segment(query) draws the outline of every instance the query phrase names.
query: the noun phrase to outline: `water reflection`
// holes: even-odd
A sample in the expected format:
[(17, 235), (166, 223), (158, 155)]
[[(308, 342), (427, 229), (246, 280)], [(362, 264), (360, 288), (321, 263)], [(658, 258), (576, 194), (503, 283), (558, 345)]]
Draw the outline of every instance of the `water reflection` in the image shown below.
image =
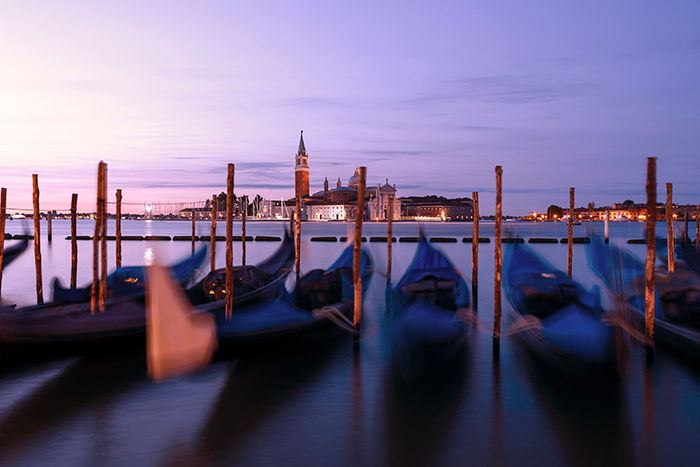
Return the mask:
[(0, 457), (6, 462), (10, 460), (28, 445), (88, 410), (94, 407), (104, 407), (130, 388), (129, 383), (134, 381), (145, 380), (145, 364), (143, 356), (139, 354), (121, 355), (105, 353), (81, 358), (56, 377), (42, 385), (3, 413), (0, 418)]
[(635, 465), (633, 441), (626, 405), (622, 396), (624, 381), (622, 375), (610, 373), (587, 375), (587, 379), (573, 380), (563, 378), (540, 358), (531, 354), (521, 359), (519, 363), (526, 367), (536, 390), (534, 392), (542, 408), (553, 425), (554, 432), (563, 448), (568, 464), (584, 466), (597, 465)]
[(381, 417), (385, 425), (387, 444), (387, 464), (397, 466), (410, 466), (441, 465), (440, 458), (444, 446), (450, 438), (467, 382), (470, 365), (470, 346), (465, 344), (463, 351), (457, 352), (447, 365), (445, 360), (437, 361), (438, 372), (430, 372), (430, 362), (425, 366), (421, 365), (424, 374), (414, 374), (408, 379), (390, 363), (385, 370), (383, 399), (384, 411)]
[[(234, 361), (231, 365), (227, 380), (216, 401), (211, 408), (196, 438), (194, 452), (188, 455), (177, 455), (177, 459), (168, 457), (163, 464), (204, 465), (214, 462), (233, 465), (240, 461), (247, 443), (255, 433), (257, 429), (288, 404), (293, 404), (296, 396), (305, 389), (313, 385), (315, 379), (330, 362), (341, 347), (349, 348), (347, 339), (339, 339), (322, 349), (303, 349), (291, 353), (272, 355), (253, 356)], [(271, 451), (277, 450), (276, 446), (268, 446)]]

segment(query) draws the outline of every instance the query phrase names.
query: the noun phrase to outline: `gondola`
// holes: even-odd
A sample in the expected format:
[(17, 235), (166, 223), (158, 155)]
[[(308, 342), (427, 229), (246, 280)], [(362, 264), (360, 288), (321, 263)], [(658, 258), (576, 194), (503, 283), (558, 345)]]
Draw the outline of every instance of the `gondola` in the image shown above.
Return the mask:
[[(681, 261), (693, 271), (698, 274), (700, 274), (700, 249), (690, 242), (684, 243), (682, 238), (680, 238), (675, 241), (674, 257)], [(665, 264), (667, 261), (667, 240), (664, 238), (656, 238), (656, 244), (657, 258), (661, 264)]]
[(25, 238), (19, 242), (4, 249), (3, 258), (3, 268), (7, 267), (23, 253), (27, 249), (28, 245), (28, 240)]
[[(115, 269), (107, 278), (107, 285), (110, 297), (126, 297), (142, 295), (145, 293), (144, 285), (145, 275), (145, 268), (141, 266), (123, 266)], [(202, 246), (192, 255), (170, 266), (170, 271), (177, 281), (184, 285), (189, 282), (206, 257), (208, 249), (206, 246)], [(70, 288), (64, 287), (59, 278), (55, 278), (52, 283), (53, 293), (53, 302), (60, 303), (76, 303), (87, 302), (90, 298), (91, 286), (79, 288)]]
[(446, 256), (430, 244), (422, 235), (415, 254), (410, 265), (391, 292), (385, 322), (393, 367), (404, 380), (424, 377), (428, 374), (440, 374), (452, 366), (452, 371), (456, 370), (454, 363), (464, 357), (468, 326), (460, 316), (459, 311), (470, 306), (470, 295), (468, 286), (460, 274)]
[[(89, 302), (64, 304), (50, 303), (22, 308), (8, 307), (0, 307), (0, 343), (20, 345), (46, 346), (55, 345), (68, 348), (80, 347), (96, 343), (106, 347), (112, 342), (120, 342), (127, 339), (134, 339), (142, 342), (145, 330), (145, 307), (143, 295), (132, 296), (110, 297), (106, 303), (106, 311), (92, 315)], [(259, 265), (262, 270), (269, 273), (265, 284), (258, 290), (251, 290), (239, 295), (235, 295), (234, 306), (240, 306), (275, 295), (289, 273), (293, 257), (293, 249), (288, 238), (272, 256)], [(210, 299), (199, 303), (206, 303), (213, 312), (222, 312), (225, 299)], [(201, 282), (192, 287), (202, 286)], [(279, 269), (273, 271), (273, 266)], [(203, 294), (203, 300), (208, 296)]]
[[(217, 335), (220, 352), (226, 353), (262, 350), (278, 351), (291, 345), (303, 345), (309, 341), (329, 335), (328, 331), (349, 326), (354, 304), (352, 279), (353, 247), (349, 245), (334, 263), (324, 270), (320, 269), (313, 270), (301, 277), (291, 294), (282, 286), (277, 297), (241, 307), (235, 307), (229, 320), (221, 313), (215, 313)], [(363, 249), (361, 255), (361, 278), (363, 289), (367, 287), (373, 269), (370, 255)], [(206, 304), (195, 308), (195, 312), (211, 312), (216, 309), (216, 304)]]
[[(676, 272), (670, 273), (657, 270), (655, 274), (656, 279), (654, 332), (655, 338), (659, 343), (696, 364), (700, 363), (700, 321), (688, 319), (690, 308), (698, 310), (700, 293), (698, 286), (700, 282), (700, 276), (687, 265), (676, 263)], [(588, 252), (589, 264), (594, 273), (603, 280), (612, 292), (624, 298), (632, 311), (630, 315), (638, 329), (644, 329), (644, 314), (645, 306), (643, 292), (645, 267), (643, 262), (621, 248), (612, 244), (606, 245), (599, 238), (594, 238)]]
[(604, 310), (600, 302), (600, 290), (596, 287), (589, 291), (547, 262), (525, 244), (512, 243), (507, 246), (505, 257), (503, 289), (512, 307), (508, 314), (512, 326), (516, 326), (519, 331), (516, 335), (524, 344), (537, 361), (552, 369), (563, 378), (582, 383), (604, 376), (615, 375), (617, 366), (616, 349), (613, 329), (603, 321)]

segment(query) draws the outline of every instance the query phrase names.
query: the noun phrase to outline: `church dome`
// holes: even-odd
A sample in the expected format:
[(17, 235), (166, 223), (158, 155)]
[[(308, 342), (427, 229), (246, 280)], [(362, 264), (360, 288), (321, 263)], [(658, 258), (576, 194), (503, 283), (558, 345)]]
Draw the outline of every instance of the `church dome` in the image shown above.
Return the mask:
[(394, 187), (388, 183), (388, 179), (386, 179), (386, 183), (382, 186), (380, 188), (381, 191), (396, 191)]
[(356, 168), (354, 174), (349, 178), (348, 182), (348, 186), (352, 188), (357, 188), (359, 185), (359, 169)]

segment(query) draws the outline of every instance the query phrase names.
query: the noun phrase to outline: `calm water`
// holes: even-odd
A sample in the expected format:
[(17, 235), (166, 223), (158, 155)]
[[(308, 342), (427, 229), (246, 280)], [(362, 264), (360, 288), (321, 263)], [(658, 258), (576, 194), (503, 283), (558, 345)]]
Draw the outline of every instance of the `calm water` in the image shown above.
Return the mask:
[[(646, 367), (637, 348), (620, 387), (601, 400), (556, 380), (526, 358), (517, 340), (502, 338), (499, 358), (494, 358), (489, 334), (472, 332), (466, 359), (455, 368), (453, 380), (417, 392), (401, 389), (390, 376), (379, 321), (384, 311), (386, 245), (367, 243), (378, 267), (364, 303), (366, 324), (358, 352), (353, 352), (351, 337), (340, 334), (338, 340), (320, 349), (218, 362), (195, 374), (157, 384), (146, 379), (144, 359), (138, 349), (88, 358), (55, 359), (20, 367), (5, 367), (0, 374), (0, 464), (14, 465), (466, 465), (696, 465), (700, 450), (700, 373), (659, 349), (652, 367)], [(328, 266), (343, 248), (341, 243), (309, 243), (308, 238), (315, 235), (346, 235), (346, 224), (319, 223), (303, 225), (302, 270)], [(70, 253), (67, 222), (54, 221), (54, 241), (42, 244), (45, 290), (54, 275), (68, 282)], [(3, 286), (5, 300), (29, 305), (34, 299), (33, 256), (29, 252), (6, 270)], [(141, 264), (147, 247), (166, 263), (189, 253), (189, 242), (124, 242), (124, 264)], [(492, 323), (493, 243), (480, 245), (479, 314), (485, 322)], [(126, 221), (123, 235), (189, 235), (188, 222), (154, 222)], [(525, 237), (565, 237), (564, 224), (506, 224), (509, 232)], [(438, 245), (468, 277), (471, 272), (471, 244)], [(470, 224), (429, 224), (424, 226), (429, 236), (470, 236)], [(402, 243), (394, 245), (394, 280), (407, 268), (417, 245)], [(612, 223), (611, 236), (615, 242), (643, 236), (643, 223)], [(574, 276), (588, 286), (596, 282), (586, 267), (584, 245), (574, 245)], [(91, 241), (81, 241), (78, 282), (85, 283), (90, 279)], [(565, 269), (566, 245), (534, 245), (546, 258)], [(269, 255), (279, 243), (248, 243), (248, 260), (251, 264)], [(279, 235), (285, 223), (249, 223), (249, 235)], [(396, 223), (395, 236), (417, 236), (417, 223)], [(386, 224), (368, 223), (364, 235), (385, 235)], [(603, 228), (600, 223), (574, 227), (577, 236)], [(80, 222), (79, 234), (90, 235), (92, 223)], [(21, 233), (22, 223), (8, 222), (10, 233)], [(493, 235), (493, 224), (482, 224), (482, 236)], [(629, 245), (641, 258), (645, 246)], [(218, 243), (219, 264), (223, 264), (223, 243)], [(198, 234), (208, 234), (208, 224), (201, 223)], [(110, 242), (110, 263), (113, 267), (114, 242)], [(240, 259), (240, 246), (236, 243), (235, 258)], [(664, 236), (665, 226), (659, 224), (659, 233)]]

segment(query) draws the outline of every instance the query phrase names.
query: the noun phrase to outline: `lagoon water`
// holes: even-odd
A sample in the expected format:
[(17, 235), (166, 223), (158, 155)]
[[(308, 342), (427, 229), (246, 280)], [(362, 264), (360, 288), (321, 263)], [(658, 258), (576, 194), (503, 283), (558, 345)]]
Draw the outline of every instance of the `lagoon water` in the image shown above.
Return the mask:
[[(336, 340), (321, 348), (219, 361), (194, 374), (156, 384), (147, 379), (142, 348), (87, 357), (51, 358), (17, 367), (7, 364), (0, 369), (0, 464), (5, 465), (401, 465), (459, 466), (471, 465), (696, 465), (700, 450), (700, 371), (658, 348), (652, 366), (645, 365), (640, 349), (635, 347), (619, 388), (609, 388), (610, 397), (598, 397), (551, 377), (527, 357), (517, 339), (501, 338), (500, 353), (495, 357), (489, 333), (472, 331), (466, 357), (449, 382), (435, 381), (432, 388), (408, 392), (391, 378), (380, 323), (385, 306), (386, 244), (366, 242), (377, 268), (365, 299), (363, 335), (356, 353), (350, 336), (339, 333)], [(347, 223), (305, 223), (302, 227), (302, 271), (328, 266), (338, 255), (344, 244), (309, 242), (310, 236), (347, 235)], [(53, 221), (53, 243), (46, 242), (44, 221), (42, 247), (45, 297), (50, 298), (50, 279), (55, 276), (68, 283), (70, 258), (67, 221)], [(34, 258), (30, 250), (4, 271), (3, 299), (23, 306), (34, 302)], [(148, 248), (165, 264), (190, 253), (190, 242), (134, 242), (123, 242), (123, 264), (141, 264)], [(479, 316), (486, 323), (492, 323), (493, 283), (493, 243), (480, 244)], [(123, 221), (123, 235), (189, 235), (191, 226), (188, 222)], [(505, 223), (506, 233), (526, 237), (566, 237), (566, 224)], [(437, 244), (468, 278), (471, 273), (471, 244)], [(471, 225), (458, 223), (423, 224), (428, 236), (471, 236)], [(586, 266), (585, 245), (574, 245), (574, 277), (589, 287), (597, 282)], [(616, 242), (643, 237), (643, 223), (611, 223), (611, 239)], [(395, 243), (393, 274), (395, 282), (410, 262), (417, 244)], [(79, 241), (79, 284), (90, 281), (92, 243)], [(566, 244), (546, 244), (533, 247), (555, 264), (565, 270)], [(249, 222), (248, 235), (280, 235), (286, 222)], [(248, 244), (248, 263), (254, 263), (274, 251), (279, 243), (252, 242)], [(417, 236), (417, 223), (395, 223), (394, 236)], [(365, 223), (364, 235), (386, 236), (385, 223)], [(575, 237), (603, 230), (600, 222), (575, 226)], [(91, 235), (92, 221), (79, 221), (79, 234)], [(481, 237), (493, 237), (493, 223), (482, 223)], [(23, 224), (16, 220), (8, 223), (9, 233), (22, 233)], [(217, 243), (217, 258), (223, 266), (224, 242)], [(644, 245), (625, 245), (642, 258)], [(110, 266), (114, 266), (114, 242), (108, 242)], [(240, 243), (234, 243), (234, 261), (240, 261)], [(209, 234), (207, 222), (197, 226), (200, 235)], [(659, 224), (658, 234), (665, 237), (665, 225)]]

